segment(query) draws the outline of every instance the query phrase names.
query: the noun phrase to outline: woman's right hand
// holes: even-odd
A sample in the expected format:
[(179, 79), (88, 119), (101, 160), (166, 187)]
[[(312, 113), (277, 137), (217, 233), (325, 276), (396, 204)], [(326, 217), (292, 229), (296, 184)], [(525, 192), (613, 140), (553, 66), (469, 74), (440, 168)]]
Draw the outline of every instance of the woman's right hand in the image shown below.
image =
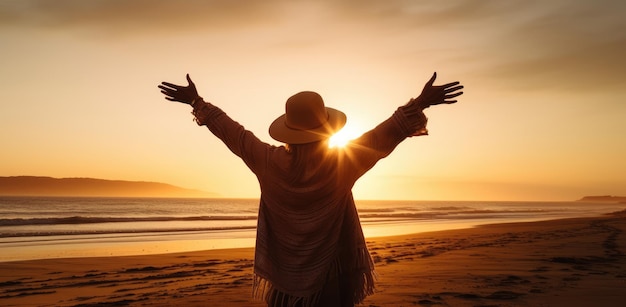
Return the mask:
[(410, 103), (415, 104), (422, 110), (434, 105), (445, 104), (452, 104), (458, 102), (454, 98), (463, 94), (460, 90), (464, 88), (458, 81), (438, 86), (434, 86), (433, 84), (437, 76), (436, 71), (429, 81), (425, 85), (420, 95), (416, 98), (410, 101)]

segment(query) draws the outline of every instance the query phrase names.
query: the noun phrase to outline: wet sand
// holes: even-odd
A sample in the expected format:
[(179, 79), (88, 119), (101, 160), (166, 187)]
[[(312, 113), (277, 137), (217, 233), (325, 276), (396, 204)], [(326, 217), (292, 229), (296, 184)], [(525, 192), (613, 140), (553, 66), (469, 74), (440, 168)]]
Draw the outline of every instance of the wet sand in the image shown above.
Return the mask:
[[(473, 228), (369, 239), (368, 244), (376, 265), (378, 280), (376, 293), (365, 300), (363, 306), (623, 306), (626, 297), (626, 211), (601, 217), (490, 225)], [(245, 248), (158, 255), (38, 260), (0, 263), (0, 306), (266, 306), (251, 298), (252, 282), (253, 248)]]

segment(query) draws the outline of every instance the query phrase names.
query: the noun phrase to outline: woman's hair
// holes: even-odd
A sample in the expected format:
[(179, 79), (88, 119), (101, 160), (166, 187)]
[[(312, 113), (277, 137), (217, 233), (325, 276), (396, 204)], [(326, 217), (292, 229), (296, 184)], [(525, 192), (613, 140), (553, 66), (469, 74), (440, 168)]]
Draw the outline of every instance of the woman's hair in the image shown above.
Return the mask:
[(330, 154), (331, 150), (328, 145), (328, 139), (311, 143), (299, 144), (286, 144), (285, 146), (287, 150), (292, 156), (292, 160), (288, 175), (288, 179), (293, 183), (304, 183), (315, 176), (317, 174), (322, 173), (329, 174), (325, 169), (335, 167), (328, 162), (328, 155)]

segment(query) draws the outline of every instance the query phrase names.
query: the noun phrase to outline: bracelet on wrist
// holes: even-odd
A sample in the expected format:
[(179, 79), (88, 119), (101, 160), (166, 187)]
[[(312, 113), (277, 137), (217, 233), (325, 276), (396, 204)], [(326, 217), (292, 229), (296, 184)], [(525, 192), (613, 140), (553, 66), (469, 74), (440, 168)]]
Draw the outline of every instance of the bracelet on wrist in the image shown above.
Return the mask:
[(198, 101), (202, 101), (203, 99), (202, 97), (198, 96), (192, 100), (190, 104), (191, 106), (195, 106), (193, 105)]

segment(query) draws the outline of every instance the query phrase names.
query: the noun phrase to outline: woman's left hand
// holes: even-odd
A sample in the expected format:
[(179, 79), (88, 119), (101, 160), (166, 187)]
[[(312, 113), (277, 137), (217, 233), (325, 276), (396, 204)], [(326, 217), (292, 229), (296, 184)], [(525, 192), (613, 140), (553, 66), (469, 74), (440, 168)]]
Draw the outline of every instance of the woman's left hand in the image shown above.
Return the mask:
[(172, 101), (175, 101), (187, 104), (192, 104), (192, 102), (198, 98), (200, 98), (197, 92), (195, 85), (187, 73), (186, 78), (188, 82), (188, 86), (181, 86), (177, 85), (167, 82), (162, 82), (158, 87), (165, 96), (165, 99)]

